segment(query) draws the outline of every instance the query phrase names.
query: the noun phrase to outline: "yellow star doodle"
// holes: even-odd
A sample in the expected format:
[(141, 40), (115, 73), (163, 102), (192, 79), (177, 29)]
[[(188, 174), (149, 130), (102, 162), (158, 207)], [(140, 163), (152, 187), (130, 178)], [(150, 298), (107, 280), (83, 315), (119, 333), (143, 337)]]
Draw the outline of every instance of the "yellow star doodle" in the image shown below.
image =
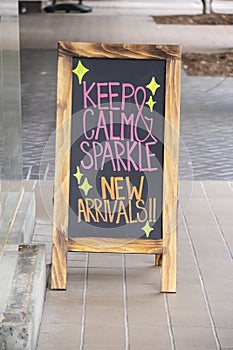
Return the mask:
[(147, 85), (146, 86), (152, 93), (153, 97), (154, 96), (157, 90), (160, 86), (156, 81), (155, 77), (153, 76), (151, 79), (150, 83)]
[(82, 80), (84, 76), (89, 70), (89, 69), (84, 66), (81, 61), (80, 59), (75, 69), (72, 70), (72, 71), (78, 78), (79, 84), (82, 84)]
[(77, 173), (73, 174), (74, 178), (75, 176), (79, 185), (81, 181), (81, 179), (84, 174), (81, 173), (80, 168), (79, 166), (75, 167), (77, 168), (76, 172)]
[(148, 220), (145, 225), (141, 228), (145, 233), (147, 238), (149, 238), (150, 234), (150, 232), (154, 230), (149, 224)]
[(86, 197), (88, 193), (91, 188), (93, 188), (93, 186), (89, 184), (88, 180), (86, 177), (85, 180), (84, 179), (83, 184), (78, 187), (82, 190), (83, 190), (83, 191), (85, 195)]
[(146, 103), (149, 107), (151, 112), (153, 111), (154, 104), (156, 104), (156, 101), (154, 101), (152, 96), (150, 96), (150, 97)]

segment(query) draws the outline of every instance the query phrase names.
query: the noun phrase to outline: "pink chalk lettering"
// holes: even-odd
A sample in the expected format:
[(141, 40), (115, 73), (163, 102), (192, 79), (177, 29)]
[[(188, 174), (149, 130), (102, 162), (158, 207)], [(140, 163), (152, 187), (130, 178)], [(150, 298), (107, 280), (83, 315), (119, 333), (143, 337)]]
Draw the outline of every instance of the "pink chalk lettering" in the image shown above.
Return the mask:
[[(109, 109), (109, 107), (107, 106), (102, 106), (102, 101), (100, 100), (108, 98), (108, 94), (106, 93), (101, 92), (101, 88), (104, 87), (105, 87), (109, 84), (107, 82), (103, 82), (101, 83), (97, 83), (97, 101), (98, 109), (103, 110)], [(106, 101), (105, 102), (106, 104)]]
[[(98, 169), (98, 159), (103, 153), (103, 148), (102, 144), (96, 141), (94, 141), (92, 145), (93, 145), (93, 152), (94, 164), (94, 168), (97, 169)], [(97, 148), (99, 147), (99, 153), (97, 149)]]
[[(114, 142), (115, 154), (115, 159), (117, 163), (117, 171), (120, 171), (121, 169), (127, 170), (127, 167), (124, 162), (122, 158), (125, 152), (125, 148), (123, 144), (121, 142), (117, 141)], [(121, 167), (122, 164), (122, 168)]]
[(151, 152), (150, 151), (150, 147), (156, 144), (158, 142), (149, 142), (145, 144), (146, 154), (148, 168), (143, 170), (149, 171), (149, 172), (158, 170), (158, 168), (152, 168), (151, 162), (151, 158), (155, 158), (155, 154)]
[(104, 166), (107, 161), (108, 157), (109, 159), (112, 163), (113, 171), (116, 171), (115, 162), (114, 163), (114, 158), (111, 147), (108, 141), (107, 143), (106, 141), (105, 145), (102, 159), (101, 168), (99, 169), (103, 170)]
[(118, 136), (114, 135), (114, 124), (113, 111), (109, 111), (109, 132), (110, 140), (118, 140), (121, 138)]
[[(143, 116), (142, 112), (146, 99), (146, 92), (144, 87), (139, 86), (136, 88), (135, 95), (135, 101), (138, 111), (138, 113), (135, 122), (135, 137), (138, 142), (145, 142), (150, 136), (156, 143), (157, 141), (157, 140), (153, 134), (152, 135), (153, 123), (153, 119), (146, 116)], [(144, 139), (140, 139), (140, 138), (138, 134), (139, 123), (140, 121), (143, 123), (145, 128), (148, 133), (146, 137)], [(140, 104), (138, 99), (138, 95), (140, 92), (140, 90), (143, 94), (143, 96), (141, 104)], [(149, 123), (150, 125), (149, 127), (148, 125)]]
[(102, 129), (105, 135), (107, 141), (108, 139), (109, 141), (109, 138), (107, 126), (104, 114), (104, 111), (101, 110), (99, 114), (98, 123), (95, 136), (96, 141), (99, 137), (99, 134)]
[(83, 131), (86, 139), (90, 140), (93, 139), (94, 135), (94, 130), (92, 130), (90, 136), (88, 136), (87, 131), (87, 124), (86, 117), (87, 119), (87, 115), (89, 112), (92, 117), (94, 114), (93, 110), (91, 109), (86, 109), (83, 114)]
[(96, 108), (96, 105), (92, 99), (89, 95), (96, 84), (94, 81), (88, 89), (87, 91), (86, 81), (83, 81), (83, 92), (84, 104), (84, 108), (87, 108), (88, 107), (87, 100), (89, 100), (89, 101), (94, 108)]
[(142, 171), (142, 148), (141, 143), (138, 143), (138, 147), (139, 145), (138, 150), (138, 157), (139, 171)]
[(111, 110), (120, 110), (120, 107), (114, 107), (113, 104), (113, 99), (118, 97), (119, 95), (116, 91), (114, 94), (113, 89), (114, 86), (118, 86), (121, 84), (118, 82), (109, 82), (109, 105)]
[(132, 112), (128, 118), (127, 118), (124, 112), (122, 112), (121, 115), (121, 140), (124, 140), (126, 136), (125, 133), (125, 125), (130, 125), (130, 135), (127, 135), (127, 138), (131, 140), (129, 141), (134, 141), (134, 115)]
[(137, 143), (135, 140), (130, 148), (129, 142), (127, 142), (127, 170), (130, 171), (131, 171), (131, 164), (132, 166), (137, 172), (139, 169), (139, 168), (131, 156), (132, 153), (137, 145)]
[[(135, 139), (139, 142), (143, 143), (144, 142), (149, 138), (151, 137), (154, 141), (155, 142), (157, 142), (157, 140), (153, 134), (152, 135), (153, 123), (153, 118), (149, 118), (145, 116), (141, 115), (141, 119), (140, 117), (136, 118), (135, 125)], [(139, 126), (138, 123), (140, 122), (140, 118), (146, 129), (147, 133), (146, 137), (144, 139), (140, 139), (139, 135), (138, 134), (138, 130)]]
[[(123, 83), (122, 86), (122, 99), (121, 110), (124, 111), (125, 109), (125, 104), (126, 100), (133, 96), (134, 94), (135, 89), (133, 85), (129, 83)], [(130, 90), (128, 94), (126, 93), (128, 89), (129, 90)]]
[(88, 141), (84, 141), (80, 144), (80, 148), (83, 153), (86, 154), (90, 161), (88, 165), (88, 163), (84, 163), (86, 162), (86, 158), (85, 158), (80, 162), (81, 166), (85, 169), (89, 169), (92, 168), (93, 164), (93, 159), (91, 155), (90, 155), (88, 150), (85, 149), (85, 144), (88, 147), (90, 147), (90, 143)]

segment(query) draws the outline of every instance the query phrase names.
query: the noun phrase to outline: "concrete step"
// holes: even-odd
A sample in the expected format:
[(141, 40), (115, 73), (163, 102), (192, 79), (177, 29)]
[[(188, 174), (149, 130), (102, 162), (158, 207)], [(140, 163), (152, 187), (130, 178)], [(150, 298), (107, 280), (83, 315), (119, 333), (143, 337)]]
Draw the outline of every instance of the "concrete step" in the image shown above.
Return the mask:
[[(0, 350), (34, 350), (36, 346), (43, 308), (46, 284), (46, 273), (45, 250), (45, 245), (20, 245), (17, 253), (13, 255), (14, 265), (15, 263), (15, 258), (17, 257), (15, 269), (10, 289), (8, 284), (8, 289), (9, 293), (7, 302), (4, 303), (6, 305), (2, 320), (0, 324)], [(10, 258), (9, 254), (6, 254), (6, 262)], [(9, 265), (13, 268), (12, 264)]]
[(0, 322), (2, 321), (3, 317), (3, 313), (5, 310), (10, 292), (13, 279), (16, 267), (17, 261), (17, 251), (5, 251), (2, 258), (0, 265), (0, 288), (1, 292), (0, 303)]
[[(36, 205), (35, 200), (35, 193), (32, 191), (23, 193), (17, 202), (18, 204), (12, 217), (12, 210), (5, 214), (2, 220), (9, 229), (4, 231), (4, 246), (2, 250), (2, 255), (0, 263), (0, 288), (1, 292), (0, 301), (0, 350), (20, 350), (22, 349), (31, 350), (35, 349), (42, 315), (46, 282), (46, 252), (45, 245), (39, 244), (31, 244), (35, 226)], [(19, 193), (13, 193), (9, 195), (9, 201), (15, 203)], [(28, 245), (20, 245), (26, 243)]]

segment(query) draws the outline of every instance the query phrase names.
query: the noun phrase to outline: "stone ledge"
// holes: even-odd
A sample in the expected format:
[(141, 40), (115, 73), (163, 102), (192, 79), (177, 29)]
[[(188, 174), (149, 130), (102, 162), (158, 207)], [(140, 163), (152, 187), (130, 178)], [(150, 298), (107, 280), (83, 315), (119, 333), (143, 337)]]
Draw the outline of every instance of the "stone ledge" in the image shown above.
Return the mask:
[(22, 350), (35, 350), (42, 315), (46, 284), (46, 273), (45, 250), (45, 245), (20, 245), (19, 248), (16, 267), (7, 304), (3, 315), (5, 316), (0, 324), (0, 350)]
[(35, 225), (35, 213), (36, 209), (35, 196), (35, 192), (25, 192), (16, 214), (15, 220), (8, 238), (7, 243), (8, 245), (15, 244), (25, 243), (29, 244), (31, 242), (34, 229)]

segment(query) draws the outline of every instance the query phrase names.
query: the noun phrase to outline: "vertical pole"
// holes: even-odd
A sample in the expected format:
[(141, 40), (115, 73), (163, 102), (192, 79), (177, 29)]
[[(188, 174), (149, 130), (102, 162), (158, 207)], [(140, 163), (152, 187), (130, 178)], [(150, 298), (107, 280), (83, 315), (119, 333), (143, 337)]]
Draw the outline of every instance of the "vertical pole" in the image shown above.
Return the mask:
[(212, 0), (202, 0), (203, 8), (203, 14), (208, 14), (212, 13)]

